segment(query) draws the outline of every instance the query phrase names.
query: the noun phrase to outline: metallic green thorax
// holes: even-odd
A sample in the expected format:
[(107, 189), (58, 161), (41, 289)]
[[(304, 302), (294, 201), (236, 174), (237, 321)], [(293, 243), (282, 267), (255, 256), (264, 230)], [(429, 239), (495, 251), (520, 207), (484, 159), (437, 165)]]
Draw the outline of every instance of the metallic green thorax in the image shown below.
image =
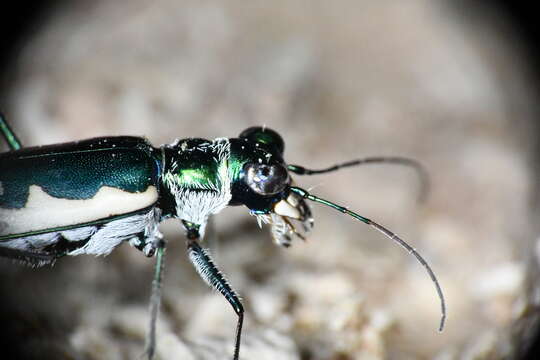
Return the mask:
[(174, 182), (185, 188), (196, 190), (211, 190), (219, 187), (218, 178), (219, 165), (216, 159), (216, 155), (212, 146), (212, 142), (204, 139), (194, 138), (190, 139), (182, 139), (173, 145), (164, 147), (164, 158), (165, 170), (163, 176), (163, 182)]
[(108, 186), (132, 193), (142, 192), (152, 185), (156, 186), (159, 175), (159, 163), (156, 157), (159, 153), (143, 139), (134, 137), (108, 137), (88, 140), (66, 144), (27, 148), (14, 152), (0, 153), (0, 181), (2, 188), (0, 195), (0, 207), (7, 208), (20, 208), (24, 207), (28, 199), (30, 185), (36, 185), (42, 188), (46, 193), (55, 198), (79, 200), (92, 198), (102, 186)]

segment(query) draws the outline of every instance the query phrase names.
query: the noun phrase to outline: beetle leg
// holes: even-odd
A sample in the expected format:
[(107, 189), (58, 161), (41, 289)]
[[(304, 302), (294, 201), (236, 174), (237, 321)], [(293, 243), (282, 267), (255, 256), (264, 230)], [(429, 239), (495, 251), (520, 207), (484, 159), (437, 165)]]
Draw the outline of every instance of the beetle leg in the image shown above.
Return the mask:
[(9, 126), (5, 120), (4, 116), (0, 113), (0, 132), (3, 136), (7, 142), (11, 150), (19, 150), (22, 146), (21, 142), (19, 140), (13, 131)]
[(210, 286), (221, 293), (231, 305), (238, 316), (238, 320), (235, 339), (235, 343), (233, 360), (238, 360), (239, 356), (240, 344), (243, 321), (244, 314), (244, 310), (242, 305), (240, 299), (235, 292), (230, 286), (226, 279), (213, 262), (207, 250), (201, 248), (196, 239), (189, 239), (187, 244), (189, 257), (196, 270), (205, 282)]
[(161, 240), (157, 243), (156, 260), (154, 274), (154, 278), (152, 282), (152, 291), (150, 301), (150, 319), (149, 330), (147, 336), (145, 350), (148, 360), (152, 360), (154, 356), (156, 347), (156, 323), (159, 311), (161, 300), (161, 286), (164, 266), (165, 250), (165, 242)]

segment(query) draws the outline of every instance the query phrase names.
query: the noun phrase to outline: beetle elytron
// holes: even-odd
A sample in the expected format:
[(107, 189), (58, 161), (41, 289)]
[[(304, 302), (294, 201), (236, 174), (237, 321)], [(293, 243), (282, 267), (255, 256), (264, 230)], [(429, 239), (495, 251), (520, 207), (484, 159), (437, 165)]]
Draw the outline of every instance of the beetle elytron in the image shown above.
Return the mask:
[(156, 256), (156, 262), (151, 301), (151, 319), (146, 347), (147, 358), (152, 360), (155, 350), (155, 325), (159, 306), (165, 244), (157, 225), (166, 218), (178, 218), (186, 231), (189, 258), (202, 279), (224, 296), (238, 316), (233, 359), (238, 360), (244, 312), (240, 299), (214, 264), (208, 252), (199, 245), (209, 217), (229, 205), (246, 205), (259, 222), (271, 224), (271, 230), (275, 243), (287, 247), (295, 236), (302, 236), (292, 222), (299, 222), (305, 232), (314, 224), (307, 200), (328, 206), (373, 227), (408, 250), (425, 267), (435, 286), (441, 302), (442, 315), (439, 330), (443, 328), (446, 315), (445, 301), (437, 279), (429, 266), (416, 251), (396, 235), (384, 227), (341, 206), (318, 197), (292, 184), (290, 173), (305, 175), (317, 174), (366, 163), (395, 163), (414, 167), (423, 176), (423, 170), (415, 160), (400, 157), (359, 159), (320, 170), (310, 170), (301, 166), (288, 164), (283, 160), (284, 143), (280, 135), (265, 127), (249, 127), (236, 138), (220, 138), (213, 140), (189, 138), (156, 148), (140, 137), (105, 137), (54, 145), (24, 148), (1, 115), (0, 131), (12, 151), (0, 153), (0, 255), (38, 266), (52, 263), (61, 256), (82, 254), (107, 255), (125, 240), (149, 257)]

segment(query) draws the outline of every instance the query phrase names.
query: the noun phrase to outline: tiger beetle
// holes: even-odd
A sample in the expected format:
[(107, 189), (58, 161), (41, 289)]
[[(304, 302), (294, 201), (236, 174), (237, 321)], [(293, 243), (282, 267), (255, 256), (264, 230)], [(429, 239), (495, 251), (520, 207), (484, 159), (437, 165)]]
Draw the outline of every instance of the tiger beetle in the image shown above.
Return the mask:
[[(161, 294), (161, 285), (166, 242), (158, 229), (159, 222), (169, 218), (179, 219), (185, 231), (188, 256), (201, 278), (226, 298), (238, 316), (235, 338), (233, 360), (239, 359), (244, 310), (240, 299), (213, 261), (208, 251), (200, 246), (209, 216), (218, 213), (227, 206), (245, 205), (258, 222), (270, 224), (273, 238), (278, 245), (289, 247), (294, 236), (303, 238), (302, 232), (307, 232), (314, 226), (307, 200), (327, 206), (369, 225), (403, 247), (423, 265), (433, 282), (440, 300), (441, 316), (439, 331), (443, 329), (446, 316), (445, 300), (440, 285), (431, 268), (415, 249), (385, 227), (342, 206), (319, 197), (293, 184), (290, 174), (309, 175), (328, 173), (341, 168), (373, 163), (391, 163), (413, 167), (426, 181), (426, 173), (418, 162), (404, 157), (375, 157), (354, 160), (319, 170), (288, 164), (283, 160), (284, 142), (278, 133), (266, 127), (252, 127), (245, 130), (236, 138), (218, 138), (214, 140), (188, 138), (155, 148), (144, 138), (127, 136), (103, 137), (67, 143), (24, 148), (1, 115), (0, 129), (11, 150), (0, 154), (0, 255), (34, 266), (52, 264), (58, 257), (85, 254), (106, 255), (126, 240), (148, 257), (156, 256), (156, 260), (150, 305), (150, 322), (146, 345), (147, 359), (153, 359), (156, 347), (156, 326)], [(300, 225), (303, 231), (298, 231), (294, 224)]]

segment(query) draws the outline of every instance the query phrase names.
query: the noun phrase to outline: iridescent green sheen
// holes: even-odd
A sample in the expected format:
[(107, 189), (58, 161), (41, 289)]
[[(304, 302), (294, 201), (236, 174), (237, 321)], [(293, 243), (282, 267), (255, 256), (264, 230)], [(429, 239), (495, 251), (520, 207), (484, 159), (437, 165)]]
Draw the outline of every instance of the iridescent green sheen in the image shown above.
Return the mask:
[(220, 187), (218, 174), (219, 166), (212, 148), (212, 143), (203, 139), (188, 139), (180, 141), (177, 146), (165, 149), (164, 155), (166, 159), (166, 168), (164, 172), (164, 182), (174, 182), (177, 186), (188, 189), (202, 190), (203, 189), (216, 189)]

